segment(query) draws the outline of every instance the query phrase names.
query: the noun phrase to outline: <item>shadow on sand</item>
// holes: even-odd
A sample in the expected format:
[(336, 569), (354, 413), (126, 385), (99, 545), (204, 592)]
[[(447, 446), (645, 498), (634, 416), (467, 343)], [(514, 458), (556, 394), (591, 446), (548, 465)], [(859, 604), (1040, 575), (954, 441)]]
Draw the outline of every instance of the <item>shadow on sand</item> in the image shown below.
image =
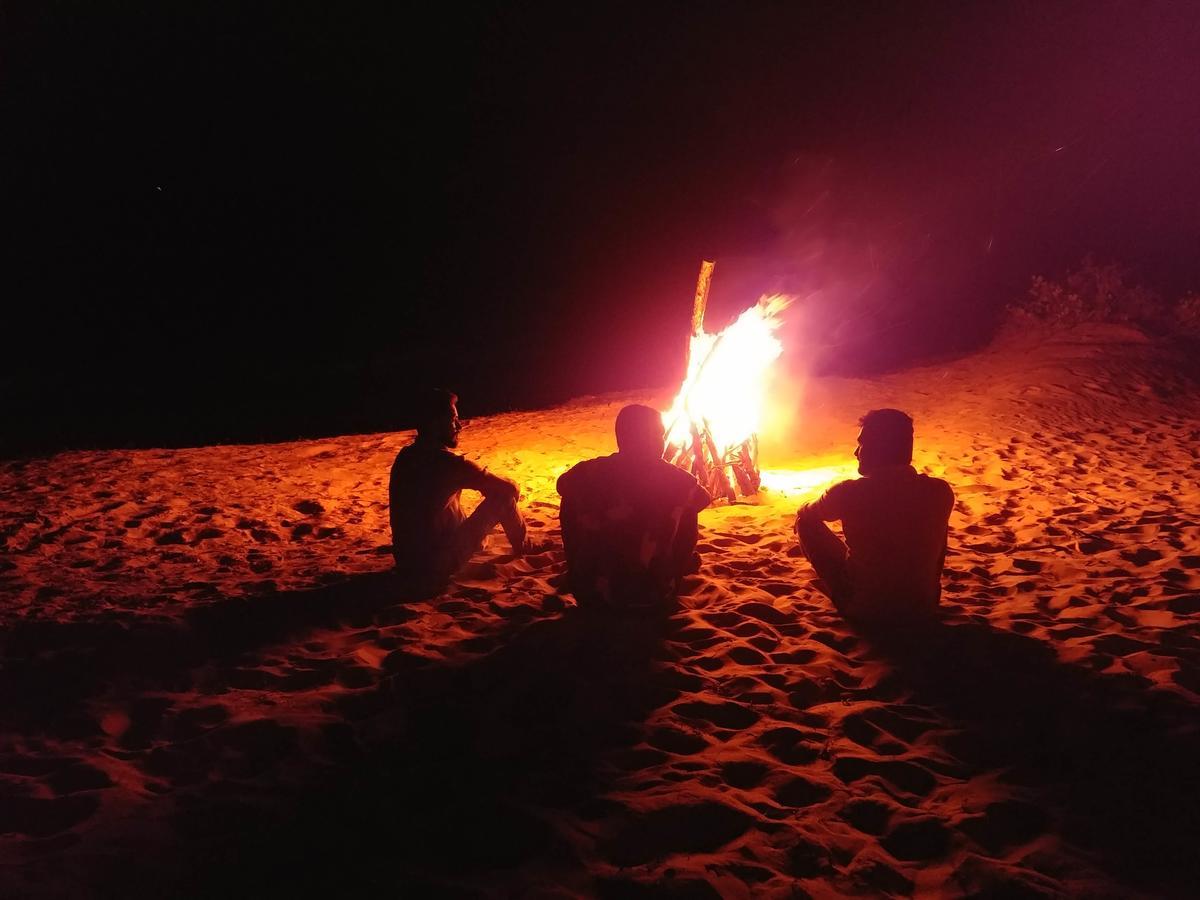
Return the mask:
[[(0, 661), (0, 705), (11, 725), (21, 728), (49, 728), (51, 735), (73, 720), (86, 701), (116, 682), (167, 689), (188, 690), (188, 670), (212, 659), (229, 656), (304, 633), (316, 627), (358, 622), (369, 624), (374, 613), (396, 603), (405, 590), (390, 571), (357, 576), (311, 590), (267, 593), (223, 599), (190, 609), (177, 619), (107, 619), (67, 623), (43, 619), (17, 623), (2, 634)], [(401, 606), (395, 606), (394, 622), (411, 615)]]
[[(682, 620), (627, 620), (569, 610), (558, 617), (510, 623), (489, 655), (458, 665), (439, 665), (396, 649), (387, 659), (391, 675), (373, 689), (348, 693), (320, 755), (289, 747), (290, 775), (266, 790), (249, 774), (207, 784), (207, 776), (175, 793), (176, 860), (95, 873), (98, 896), (291, 896), (385, 890), (405, 896), (472, 896), (471, 889), (536, 858), (539, 870), (584, 878), (578, 851), (552, 820), (560, 812), (578, 823), (607, 819), (620, 808), (603, 797), (615, 770), (596, 761), (641, 741), (645, 718), (688, 688), (685, 675), (664, 662), (664, 642)], [(962, 729), (947, 745), (969, 774), (1001, 770), (1005, 780), (1028, 790), (1032, 803), (999, 803), (959, 827), (995, 856), (1052, 828), (1124, 882), (1156, 893), (1188, 895), (1200, 874), (1194, 839), (1200, 831), (1200, 741), (1192, 705), (1134, 675), (1105, 675), (1061, 663), (1047, 643), (981, 625), (943, 625), (921, 635), (871, 643), (895, 667), (897, 680), (915, 702), (936, 707)], [(413, 614), (397, 599), (395, 580), (384, 574), (351, 579), (323, 589), (234, 602), (197, 612), (179, 627), (48, 636), (46, 653), (26, 634), (26, 653), (6, 660), (0, 683), (8, 728), (88, 740), (87, 698), (119, 684), (136, 690), (192, 690), (190, 669), (327, 623), (401, 622)], [(226, 737), (271, 742), (282, 732), (265, 720)], [(1193, 666), (1200, 642), (1183, 633), (1170, 651)], [(704, 828), (704, 823), (677, 822), (671, 828)], [(198, 741), (202, 753), (222, 752)]]
[[(1200, 830), (1200, 742), (1193, 705), (1168, 691), (1150, 690), (1150, 681), (1135, 675), (1104, 675), (1059, 662), (1053, 649), (1043, 641), (980, 625), (938, 625), (929, 632), (873, 643), (894, 665), (900, 682), (913, 691), (912, 701), (937, 707), (963, 729), (949, 749), (973, 771), (1003, 770), (1003, 780), (1028, 789), (1058, 817), (1057, 829), (1065, 840), (1094, 855), (1094, 862), (1128, 884), (1181, 896), (1191, 892), (1200, 878), (1200, 860), (1194, 841)], [(1044, 826), (1038, 806), (1011, 802), (994, 804), (981, 816), (962, 825), (972, 838), (994, 854), (1030, 838)]]
[(213, 784), (180, 795), (174, 822), (180, 859), (153, 872), (108, 871), (100, 877), (111, 895), (234, 896), (271, 897), (386, 890), (388, 896), (476, 896), (472, 885), (486, 884), (526, 861), (537, 860), (539, 870), (581, 874), (585, 868), (550, 820), (560, 812), (586, 821), (608, 815), (617, 805), (601, 798), (611, 771), (596, 765), (599, 753), (642, 741), (641, 723), (655, 709), (678, 696), (671, 669), (657, 664), (673, 620), (596, 616), (571, 608), (561, 615), (510, 628), (501, 646), (489, 655), (458, 665), (437, 664), (398, 649), (388, 657), (392, 675), (374, 690), (346, 696), (333, 765), (315, 759), (306, 761), (293, 782), (264, 792), (248, 783)]

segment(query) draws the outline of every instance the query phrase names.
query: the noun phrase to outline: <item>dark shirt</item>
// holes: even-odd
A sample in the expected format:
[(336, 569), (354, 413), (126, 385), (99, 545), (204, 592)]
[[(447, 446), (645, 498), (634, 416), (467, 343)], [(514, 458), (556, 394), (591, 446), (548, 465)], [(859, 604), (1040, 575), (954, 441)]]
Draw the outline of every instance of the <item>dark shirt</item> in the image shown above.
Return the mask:
[(641, 603), (674, 591), (678, 577), (689, 569), (695, 542), (697, 513), (708, 505), (711, 498), (692, 475), (660, 459), (627, 456), (620, 453), (581, 462), (559, 477), (557, 488), (563, 499), (560, 514), (570, 582), (578, 598), (580, 592), (603, 595), (606, 599)]
[(910, 465), (888, 467), (866, 477), (839, 482), (808, 508), (823, 521), (841, 520), (849, 553), (847, 563), (852, 595), (846, 602), (866, 616), (883, 607), (891, 614), (932, 612), (939, 602), (949, 519), (954, 499), (950, 485), (943, 480), (917, 473)]
[(398, 567), (416, 572), (437, 571), (454, 567), (458, 554), (458, 531), (464, 520), (459, 495), (464, 488), (483, 492), (491, 479), (484, 469), (436, 442), (418, 440), (399, 451), (391, 470), (389, 484), (389, 511), (394, 553)]

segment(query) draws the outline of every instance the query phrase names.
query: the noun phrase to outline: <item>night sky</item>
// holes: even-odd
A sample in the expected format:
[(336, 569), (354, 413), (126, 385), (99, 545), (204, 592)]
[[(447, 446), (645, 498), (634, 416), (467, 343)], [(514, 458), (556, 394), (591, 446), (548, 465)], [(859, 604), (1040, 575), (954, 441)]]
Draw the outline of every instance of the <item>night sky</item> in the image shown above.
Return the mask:
[(1024, 291), (1033, 273), (1057, 274), (1087, 253), (1128, 263), (1142, 280), (1171, 295), (1200, 286), (1200, 7), (1187, 3), (727, 4), (519, 8), (496, 4), (420, 17), (396, 4), (291, 4), (23, 4), (3, 10), (2, 109), (4, 351), (0, 387), (9, 415), (2, 450), (282, 438), (403, 426), (406, 390), (432, 382), (458, 388), (466, 414), (552, 402), (583, 393), (667, 383), (678, 373), (695, 271), (703, 255), (718, 259), (710, 319), (714, 326), (771, 289), (805, 296), (788, 344), (819, 370), (867, 373), (979, 345), (1003, 303)]

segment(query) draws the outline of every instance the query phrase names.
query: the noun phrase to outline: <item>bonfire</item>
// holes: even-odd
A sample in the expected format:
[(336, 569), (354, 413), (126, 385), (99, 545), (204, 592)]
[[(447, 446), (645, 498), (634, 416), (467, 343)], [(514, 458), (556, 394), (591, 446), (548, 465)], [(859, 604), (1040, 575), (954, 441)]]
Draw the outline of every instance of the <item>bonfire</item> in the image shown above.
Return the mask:
[(761, 483), (758, 455), (758, 437), (769, 369), (783, 348), (775, 333), (780, 323), (779, 315), (791, 300), (779, 295), (765, 296), (721, 332), (713, 334), (703, 328), (714, 262), (702, 262), (695, 295), (684, 382), (670, 409), (662, 415), (667, 432), (666, 459), (694, 474), (716, 499), (734, 500), (757, 493)]

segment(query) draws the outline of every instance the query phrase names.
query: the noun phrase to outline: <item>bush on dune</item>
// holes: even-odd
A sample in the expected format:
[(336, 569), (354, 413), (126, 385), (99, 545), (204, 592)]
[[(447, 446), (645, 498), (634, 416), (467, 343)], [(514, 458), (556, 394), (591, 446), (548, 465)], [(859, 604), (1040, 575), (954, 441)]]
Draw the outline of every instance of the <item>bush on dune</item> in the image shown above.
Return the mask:
[(1060, 331), (1088, 323), (1102, 323), (1132, 326), (1149, 335), (1172, 336), (1200, 339), (1200, 293), (1191, 292), (1171, 303), (1152, 289), (1133, 280), (1129, 269), (1117, 263), (1099, 263), (1089, 256), (1075, 269), (1058, 279), (1035, 275), (1027, 294), (1006, 306), (1003, 330), (1010, 333)]
[(1177, 333), (1200, 341), (1200, 293), (1190, 292), (1177, 301), (1173, 310)]
[(1170, 310), (1161, 297), (1151, 289), (1131, 281), (1129, 270), (1115, 263), (1097, 263), (1089, 256), (1074, 270), (1057, 280), (1038, 275), (1034, 277), (1029, 292), (1006, 308), (1008, 324), (1018, 327), (1038, 326), (1060, 329), (1087, 323), (1107, 323), (1132, 325), (1149, 332), (1163, 331), (1170, 317)]

